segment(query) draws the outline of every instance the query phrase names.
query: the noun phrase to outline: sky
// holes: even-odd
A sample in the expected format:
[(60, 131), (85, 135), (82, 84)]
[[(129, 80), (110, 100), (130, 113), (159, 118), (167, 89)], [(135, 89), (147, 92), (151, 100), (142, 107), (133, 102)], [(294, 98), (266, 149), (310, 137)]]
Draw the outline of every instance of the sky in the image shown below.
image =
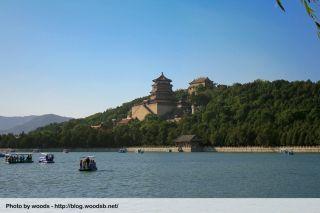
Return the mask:
[(207, 76), (218, 84), (246, 83), (258, 79), (270, 80), (283, 79), (291, 81), (298, 80), (310, 80), (315, 82), (320, 80), (320, 40), (317, 36), (315, 26), (305, 12), (299, 0), (283, 2), (287, 13), (282, 12), (273, 0), (233, 0), (228, 1), (210, 0), (59, 0), (52, 1), (33, 0), (0, 0), (0, 115), (8, 116), (38, 115), (51, 113), (78, 118), (93, 114), (149, 94), (152, 82), (162, 72), (173, 81), (173, 89), (187, 88), (190, 81), (201, 76)]

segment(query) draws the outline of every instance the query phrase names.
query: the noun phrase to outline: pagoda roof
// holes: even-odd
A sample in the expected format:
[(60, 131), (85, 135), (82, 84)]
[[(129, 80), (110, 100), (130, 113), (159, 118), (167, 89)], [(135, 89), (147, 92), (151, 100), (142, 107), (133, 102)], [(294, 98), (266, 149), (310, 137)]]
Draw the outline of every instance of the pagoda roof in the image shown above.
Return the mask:
[(157, 78), (153, 80), (153, 82), (164, 81), (172, 82), (172, 80), (167, 78), (167, 77), (164, 76), (163, 71), (160, 76)]
[(191, 85), (194, 84), (203, 83), (207, 81), (213, 82), (207, 77), (201, 77), (196, 79), (195, 78), (192, 82), (188, 83)]

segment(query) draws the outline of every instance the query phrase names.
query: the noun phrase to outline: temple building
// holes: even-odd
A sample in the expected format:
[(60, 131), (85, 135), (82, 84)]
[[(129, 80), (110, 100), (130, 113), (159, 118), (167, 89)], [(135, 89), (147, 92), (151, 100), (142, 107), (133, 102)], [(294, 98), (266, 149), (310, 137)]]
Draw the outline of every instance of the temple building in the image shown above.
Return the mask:
[[(200, 87), (207, 88), (212, 88), (214, 86), (213, 81), (212, 81), (207, 77), (201, 77), (196, 79), (195, 79), (191, 82), (188, 84), (190, 85), (188, 89), (188, 94), (191, 95), (196, 93), (198, 88)], [(197, 110), (197, 106), (193, 105), (191, 105), (191, 113), (194, 114)]]
[(178, 151), (180, 152), (189, 151), (193, 152), (196, 151), (202, 151), (202, 147), (201, 145), (202, 139), (196, 135), (182, 135), (180, 136), (174, 140), (176, 147), (178, 147)]
[(165, 77), (163, 73), (162, 72), (161, 76), (156, 79), (153, 80), (151, 95), (149, 99), (145, 100), (141, 103), (132, 107), (131, 113), (131, 117), (134, 119), (136, 118), (140, 120), (144, 120), (147, 115), (152, 114), (162, 117), (165, 116), (171, 112), (175, 109), (176, 109), (176, 104), (175, 99), (173, 94), (171, 80)]
[[(156, 115), (163, 118), (167, 119), (168, 121), (172, 121), (176, 122), (180, 120), (183, 115), (190, 114), (195, 112), (197, 107), (193, 105), (191, 105), (187, 97), (181, 98), (180, 100), (176, 100), (172, 87), (171, 80), (166, 77), (162, 72), (159, 77), (153, 80), (152, 90), (151, 90), (149, 99), (145, 100), (141, 103), (134, 105), (131, 109), (130, 113), (127, 118), (121, 120), (116, 124), (121, 125), (126, 125), (134, 119), (137, 119), (141, 121), (144, 120), (147, 115)], [(198, 78), (189, 83), (190, 85), (188, 89), (189, 96), (198, 90), (196, 89), (200, 86), (207, 88), (213, 87), (213, 82), (209, 78), (205, 78), (201, 77), (203, 78)]]
[(191, 95), (192, 93), (196, 92), (197, 88), (201, 86), (207, 88), (212, 88), (213, 86), (213, 81), (212, 81), (207, 77), (202, 77), (195, 79), (191, 82), (188, 84), (190, 85), (188, 89), (188, 93)]

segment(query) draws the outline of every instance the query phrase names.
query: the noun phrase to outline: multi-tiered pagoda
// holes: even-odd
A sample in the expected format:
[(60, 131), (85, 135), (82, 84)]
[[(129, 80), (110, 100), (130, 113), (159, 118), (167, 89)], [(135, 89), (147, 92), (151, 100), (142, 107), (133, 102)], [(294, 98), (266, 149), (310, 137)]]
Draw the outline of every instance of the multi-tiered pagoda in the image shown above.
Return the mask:
[(152, 114), (160, 116), (164, 116), (168, 114), (173, 111), (176, 107), (176, 102), (175, 104), (172, 88), (171, 80), (165, 77), (163, 73), (162, 72), (161, 76), (156, 79), (153, 80), (154, 84), (153, 82), (152, 89), (150, 99), (146, 100), (142, 103), (134, 106), (131, 111), (131, 116), (132, 118), (136, 118), (140, 120), (143, 120), (147, 115)]
[(162, 72), (161, 76), (156, 79), (153, 80), (154, 84), (152, 86), (152, 91), (150, 92), (151, 96), (150, 99), (152, 102), (163, 103), (172, 103), (173, 101), (173, 94), (171, 82), (172, 82), (171, 80), (165, 77), (163, 73)]

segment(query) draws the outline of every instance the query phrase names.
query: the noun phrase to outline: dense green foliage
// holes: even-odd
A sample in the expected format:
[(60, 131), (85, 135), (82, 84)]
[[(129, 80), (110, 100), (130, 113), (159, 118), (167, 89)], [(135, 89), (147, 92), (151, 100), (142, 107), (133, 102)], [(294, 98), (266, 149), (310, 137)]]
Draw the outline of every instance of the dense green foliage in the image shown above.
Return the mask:
[[(12, 135), (0, 135), (0, 147), (23, 148), (84, 147), (111, 147), (134, 146), (158, 146), (173, 145), (173, 139), (182, 134), (196, 134), (202, 137), (204, 144), (218, 146), (265, 146), (296, 145), (301, 146), (320, 145), (320, 82), (302, 81), (291, 82), (280, 80), (272, 82), (257, 80), (251, 83), (243, 84), (235, 84), (231, 86), (219, 85), (211, 89), (200, 88), (196, 94), (188, 98), (193, 104), (197, 104), (198, 111), (193, 115), (184, 115), (180, 122), (170, 122), (151, 115), (142, 122), (135, 120), (126, 125), (115, 125), (115, 119), (119, 120), (127, 115), (133, 105), (142, 101), (142, 97), (119, 107), (82, 119), (71, 120), (62, 124), (52, 124), (27, 134), (22, 134), (17, 138)], [(180, 90), (175, 93), (177, 98), (186, 97), (186, 91)], [(103, 122), (103, 127), (99, 129), (93, 129), (89, 125), (96, 125)]]

